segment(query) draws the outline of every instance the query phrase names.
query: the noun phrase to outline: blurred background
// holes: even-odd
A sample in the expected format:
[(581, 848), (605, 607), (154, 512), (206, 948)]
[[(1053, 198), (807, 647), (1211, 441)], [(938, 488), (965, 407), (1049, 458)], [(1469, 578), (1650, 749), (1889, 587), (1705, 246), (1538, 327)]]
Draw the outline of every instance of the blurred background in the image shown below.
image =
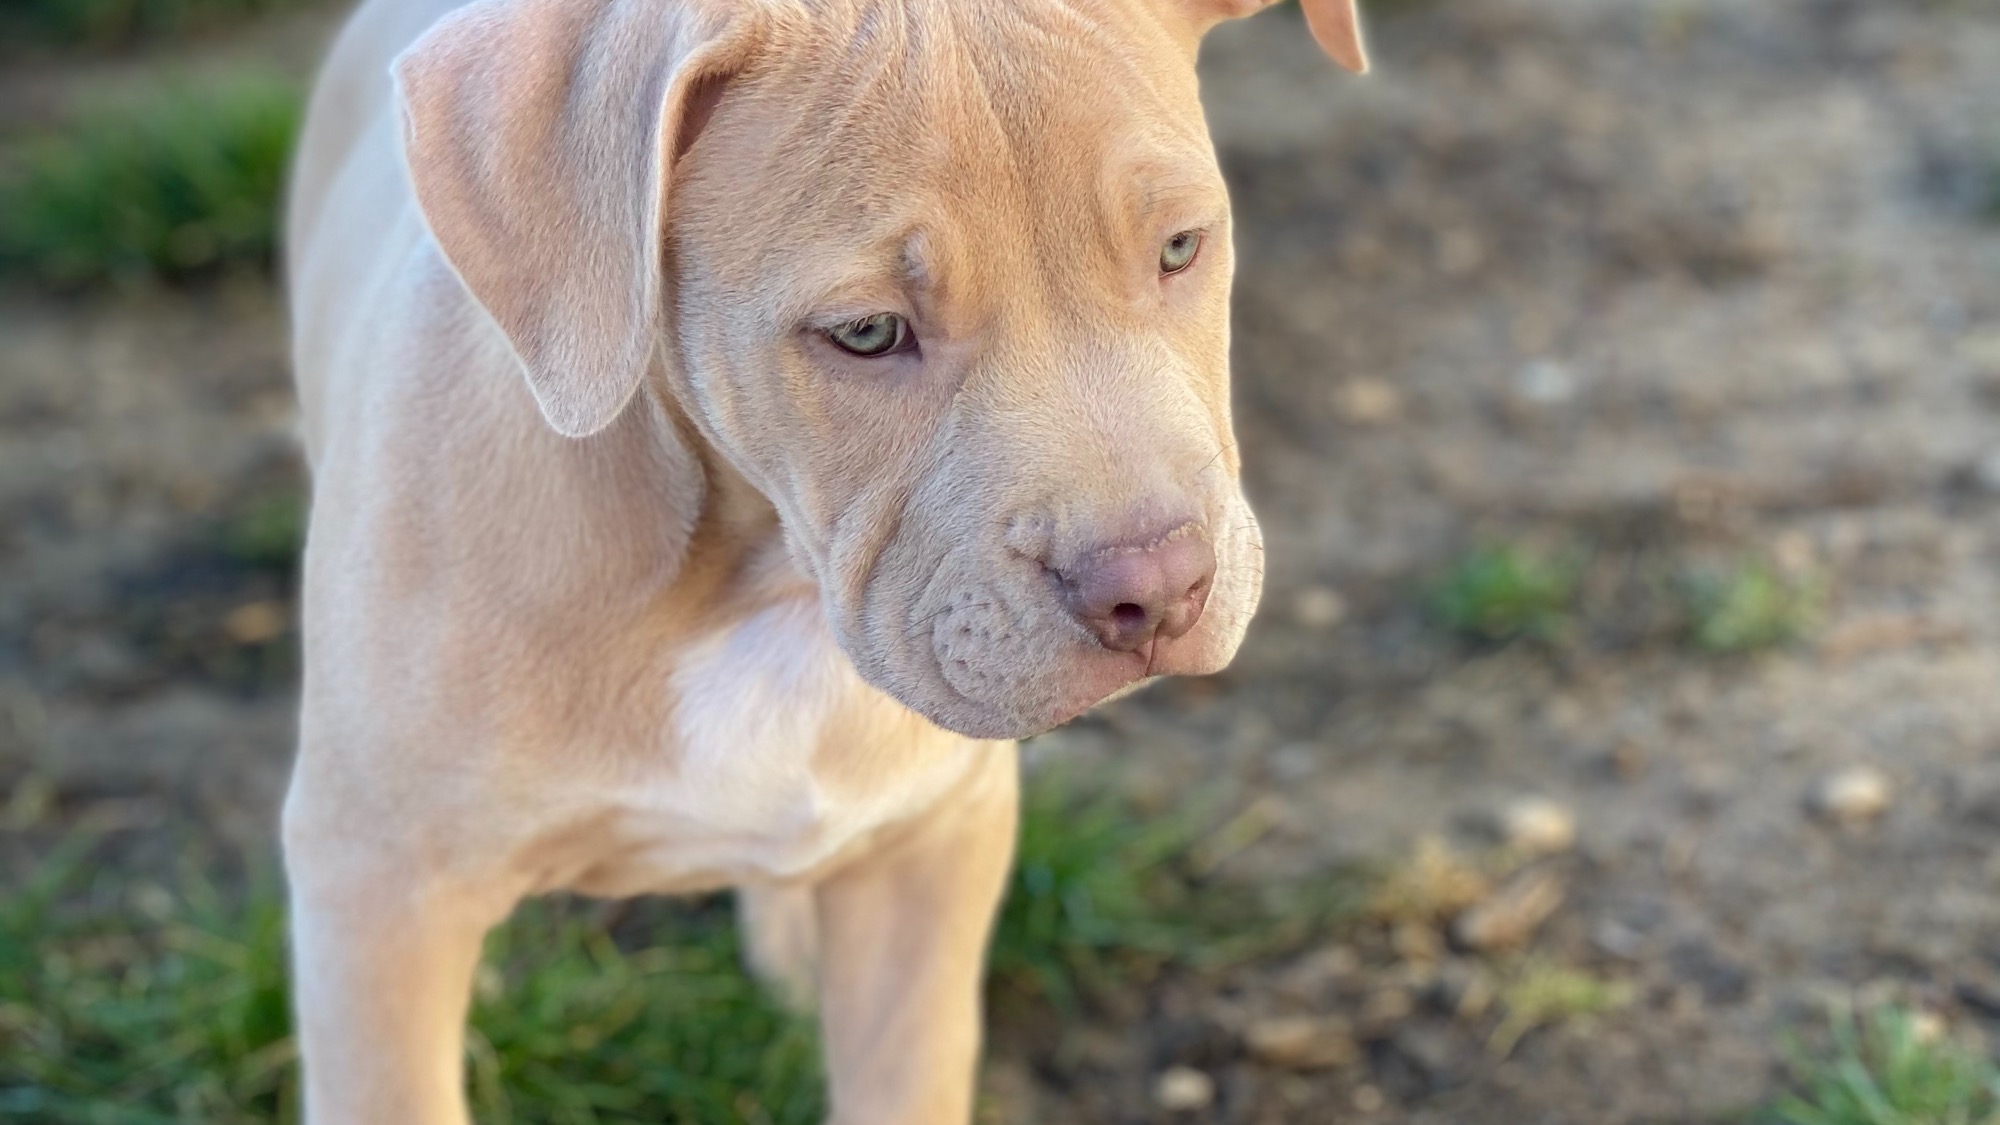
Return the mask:
[[(996, 942), (983, 1122), (1987, 1125), (2000, 1119), (2000, 492), (2000, 5), (1991, 0), (1373, 0), (1374, 77), (1348, 79), (1320, 60), (1290, 7), (1219, 30), (1204, 50), (1204, 89), (1239, 223), (1235, 393), (1251, 491), (1269, 533), (1266, 605), (1239, 662), (1223, 677), (1164, 685), (1035, 742), (1021, 864)], [(270, 265), (275, 204), (303, 90), (343, 5), (321, 0), (0, 0), (0, 1122), (295, 1121), (274, 824), (291, 748), (297, 664), (293, 594), (306, 484), (294, 448), (283, 308)], [(812, 1034), (736, 974), (727, 903), (542, 903), (493, 939), (468, 1058), (480, 1121), (815, 1123), (820, 1105)]]

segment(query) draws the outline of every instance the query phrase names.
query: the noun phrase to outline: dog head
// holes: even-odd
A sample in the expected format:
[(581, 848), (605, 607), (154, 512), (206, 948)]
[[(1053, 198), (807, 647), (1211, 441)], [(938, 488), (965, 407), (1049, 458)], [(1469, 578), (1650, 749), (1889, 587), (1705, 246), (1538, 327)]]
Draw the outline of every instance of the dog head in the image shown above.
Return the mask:
[[(1218, 671), (1238, 647), (1262, 585), (1261, 534), (1240, 490), (1228, 392), (1229, 210), (1196, 92), (1194, 52), (1208, 25), (1261, 7), (1259, 0), (847, 0), (822, 3), (708, 0), (482, 0), (448, 17), (399, 60), (411, 178), (441, 250), (510, 339), (550, 425), (581, 438), (611, 422), (649, 372), (714, 450), (773, 503), (793, 554), (818, 584), (841, 646), (868, 680), (941, 725), (984, 738), (1033, 734), (1151, 676)], [(1351, 0), (1305, 0), (1311, 30), (1332, 56), (1357, 70), (1364, 66)]]

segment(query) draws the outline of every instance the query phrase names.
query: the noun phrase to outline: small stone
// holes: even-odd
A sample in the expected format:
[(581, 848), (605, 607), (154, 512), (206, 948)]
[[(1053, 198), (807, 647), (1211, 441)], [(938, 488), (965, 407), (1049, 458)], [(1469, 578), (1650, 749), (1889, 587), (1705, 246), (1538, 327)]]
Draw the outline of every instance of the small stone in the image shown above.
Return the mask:
[(1398, 1030), (1390, 1041), (1391, 1048), (1416, 1070), (1426, 1084), (1434, 1089), (1448, 1084), (1455, 1067), (1457, 1052), (1451, 1039), (1445, 1030), (1436, 1027), (1410, 1026)]
[(1189, 1112), (1204, 1109), (1214, 1101), (1215, 1085), (1213, 1079), (1204, 1072), (1190, 1067), (1176, 1066), (1166, 1070), (1157, 1077), (1153, 1091), (1156, 1104), (1161, 1108), (1170, 1112)]
[(1565, 893), (1561, 881), (1551, 872), (1530, 870), (1515, 876), (1491, 896), (1473, 905), (1458, 916), (1452, 926), (1452, 938), (1461, 948), (1474, 951), (1488, 951), (1516, 947), (1525, 944), (1539, 928), (1563, 904)]
[(1334, 409), (1342, 420), (1353, 425), (1378, 425), (1394, 421), (1402, 415), (1402, 395), (1395, 385), (1379, 378), (1362, 377), (1348, 380), (1335, 390)]
[(1468, 960), (1455, 960), (1442, 965), (1430, 996), (1437, 1010), (1458, 1020), (1469, 1022), (1480, 1020), (1491, 1008), (1495, 995), (1491, 980), (1481, 964)]
[(1893, 792), (1891, 782), (1881, 771), (1869, 766), (1856, 766), (1836, 771), (1821, 778), (1809, 792), (1807, 803), (1810, 812), (1822, 819), (1842, 825), (1859, 825), (1880, 816), (1890, 804)]
[(1298, 593), (1293, 602), (1293, 615), (1298, 624), (1309, 629), (1324, 631), (1336, 627), (1347, 615), (1347, 606), (1345, 600), (1338, 592), (1329, 587), (1316, 585), (1305, 588)]
[(1575, 844), (1577, 829), (1575, 813), (1559, 802), (1545, 797), (1529, 796), (1515, 801), (1499, 809), (1495, 817), (1497, 831), (1502, 845), (1516, 852), (1535, 857), (1557, 854), (1568, 850)]
[(1622, 739), (1614, 746), (1609, 755), (1609, 762), (1612, 772), (1621, 780), (1630, 781), (1638, 778), (1646, 772), (1649, 757), (1645, 747), (1638, 741), (1631, 739)]
[(1414, 1000), (1408, 991), (1396, 987), (1380, 988), (1369, 995), (1361, 1007), (1359, 1018), (1365, 1029), (1371, 1032), (1379, 1032), (1408, 1019), (1415, 1010)]
[(1437, 931), (1433, 926), (1416, 922), (1403, 922), (1394, 926), (1391, 932), (1391, 948), (1402, 961), (1423, 964), (1435, 963), (1445, 952)]
[(1359, 1057), (1359, 1049), (1348, 1023), (1335, 1017), (1290, 1016), (1258, 1020), (1245, 1030), (1245, 1044), (1252, 1056), (1267, 1064), (1297, 1070), (1314, 1070), (1352, 1065)]
[(1772, 544), (1770, 555), (1778, 568), (1786, 574), (1795, 577), (1809, 576), (1817, 570), (1819, 561), (1817, 548), (1811, 536), (1801, 531), (1793, 530), (1777, 535)]
[(145, 882), (140, 884), (131, 891), (129, 898), (134, 909), (146, 918), (156, 921), (167, 921), (175, 913), (176, 901), (168, 890), (156, 883)]
[(1966, 336), (1962, 341), (1960, 347), (1964, 359), (1974, 372), (1976, 378), (2000, 393), (2000, 329), (1989, 329)]
[(1569, 402), (1575, 398), (1579, 389), (1578, 380), (1569, 367), (1553, 359), (1541, 358), (1525, 363), (1514, 375), (1514, 389), (1521, 399), (1537, 406), (1558, 406)]
[(1634, 929), (1615, 919), (1602, 919), (1592, 932), (1592, 942), (1602, 953), (1624, 960), (1637, 960), (1644, 948), (1644, 936)]
[(1324, 755), (1314, 746), (1304, 743), (1292, 743), (1281, 747), (1272, 752), (1269, 766), (1272, 776), (1277, 782), (1290, 784), (1308, 780), (1317, 773), (1323, 763)]
[(1437, 240), (1436, 263), (1440, 272), (1450, 277), (1464, 277), (1476, 271), (1486, 260), (1486, 248), (1477, 233), (1469, 229), (1459, 228), (1444, 231)]
[(1355, 1088), (1351, 1097), (1352, 1104), (1357, 1111), (1364, 1113), (1375, 1113), (1385, 1106), (1385, 1098), (1381, 1091), (1373, 1085), (1364, 1084)]
[(1403, 921), (1439, 922), (1480, 901), (1490, 893), (1491, 884), (1484, 872), (1457, 855), (1437, 836), (1420, 837), (1409, 858), (1380, 882), (1366, 909), (1377, 920), (1392, 923)]
[(241, 645), (257, 645), (273, 640), (286, 630), (287, 617), (284, 607), (278, 602), (266, 600), (247, 603), (231, 611), (223, 620), (223, 631), (234, 642)]
[(1323, 948), (1307, 955), (1277, 974), (1273, 982), (1274, 987), (1286, 995), (1307, 1003), (1317, 1003), (1344, 979), (1356, 973), (1360, 967), (1360, 958), (1352, 948), (1344, 945), (1336, 945)]
[(2000, 495), (2000, 450), (1995, 450), (1980, 457), (1971, 468), (1971, 480), (1981, 490), (1987, 493)]

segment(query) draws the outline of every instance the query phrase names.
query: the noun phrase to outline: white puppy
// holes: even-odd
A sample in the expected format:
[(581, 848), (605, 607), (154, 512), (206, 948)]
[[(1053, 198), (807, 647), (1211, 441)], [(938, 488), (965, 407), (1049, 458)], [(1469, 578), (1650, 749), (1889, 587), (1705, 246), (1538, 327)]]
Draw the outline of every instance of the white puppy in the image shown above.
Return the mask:
[[(1228, 401), (1229, 212), (1196, 94), (1194, 56), (1203, 30), (1256, 0), (370, 0), (341, 37), (312, 102), (289, 217), (297, 374), (316, 489), (305, 571), (306, 669), (300, 757), (284, 816), (308, 1115), (316, 1125), (462, 1123), (461, 1030), (482, 936), (524, 896), (562, 888), (607, 895), (744, 887), (759, 958), (784, 974), (815, 966), (836, 1121), (848, 1125), (949, 1125), (970, 1115), (983, 948), (1011, 854), (1017, 771), (1012, 745), (1152, 676), (1219, 670), (1238, 647), (1261, 586), (1260, 532), (1240, 493)], [(1304, 0), (1314, 35), (1340, 62), (1363, 66), (1352, 0)]]

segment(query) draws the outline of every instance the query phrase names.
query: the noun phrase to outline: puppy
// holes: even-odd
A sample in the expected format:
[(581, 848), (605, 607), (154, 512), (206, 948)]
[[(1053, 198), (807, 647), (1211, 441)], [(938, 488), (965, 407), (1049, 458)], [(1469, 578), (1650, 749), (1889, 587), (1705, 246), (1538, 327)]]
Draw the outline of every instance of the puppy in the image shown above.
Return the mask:
[[(463, 1123), (462, 1026), (483, 935), (524, 896), (565, 888), (599, 896), (741, 887), (754, 962), (817, 999), (838, 1125), (950, 1125), (970, 1117), (984, 946), (1012, 853), (1017, 783), (1013, 744), (1155, 676), (1215, 672), (1236, 650), (1261, 588), (1260, 531), (1240, 492), (1228, 394), (1229, 210), (1196, 93), (1194, 58), (1202, 32), (1257, 0), (372, 0), (341, 35), (310, 105), (287, 223), (298, 386), (315, 493), (304, 576), (305, 673), (299, 758), (284, 814), (307, 1116), (315, 1125)], [(1364, 66), (1352, 0), (1304, 0), (1313, 35), (1338, 62)]]

